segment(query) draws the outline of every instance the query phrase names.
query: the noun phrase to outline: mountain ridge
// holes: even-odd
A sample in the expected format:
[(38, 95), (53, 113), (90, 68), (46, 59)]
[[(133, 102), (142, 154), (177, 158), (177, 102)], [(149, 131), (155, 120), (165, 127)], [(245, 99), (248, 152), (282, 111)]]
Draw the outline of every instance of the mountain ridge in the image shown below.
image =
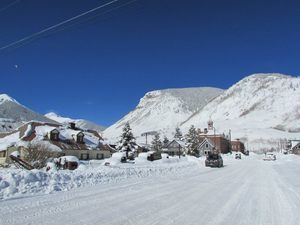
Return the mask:
[(13, 98), (9, 96), (6, 94), (0, 94), (0, 132), (7, 132), (11, 131), (26, 122), (34, 120), (43, 122), (56, 123), (58, 122), (56, 122), (50, 119), (49, 119), (38, 113), (33, 111), (25, 106), (21, 104)]
[[(180, 98), (180, 91), (186, 89), (177, 89), (179, 96), (167, 95), (167, 99), (162, 98), (161, 91), (158, 90), (146, 93), (141, 99), (137, 107), (105, 131), (103, 136), (116, 141), (117, 134), (121, 134), (121, 129), (125, 122), (129, 122), (136, 137), (143, 144), (141, 133), (154, 130), (169, 138), (173, 138), (174, 132), (174, 128), (179, 126), (185, 134), (191, 125), (204, 129), (207, 125), (208, 120), (213, 120), (217, 132), (221, 134), (232, 132), (232, 139), (238, 138), (242, 140), (254, 149), (259, 149), (276, 147), (279, 141), (287, 139), (294, 139), (300, 136), (300, 127), (296, 125), (300, 123), (300, 78), (278, 73), (260, 73), (247, 76), (212, 98), (201, 105), (197, 101), (193, 102), (193, 100), (183, 102)], [(188, 98), (193, 99), (197, 98), (198, 93), (193, 93), (194, 89), (190, 91), (194, 94), (188, 96)], [(189, 108), (194, 109), (193, 113), (186, 113)], [(179, 116), (174, 116), (176, 109)], [(185, 106), (192, 103), (192, 107)], [(155, 114), (152, 117), (148, 114)]]
[[(224, 91), (222, 89), (207, 87), (201, 88), (191, 88), (155, 90), (156, 91), (147, 92), (140, 100), (135, 109), (130, 112), (114, 124), (105, 130), (104, 133), (107, 137), (116, 139), (121, 134), (121, 130), (127, 121), (129, 122), (132, 128), (134, 133), (138, 136), (145, 132), (158, 131), (165, 133), (169, 130), (175, 130), (176, 127), (180, 125), (180, 122), (187, 118)], [(146, 117), (151, 121), (150, 123), (144, 122)]]

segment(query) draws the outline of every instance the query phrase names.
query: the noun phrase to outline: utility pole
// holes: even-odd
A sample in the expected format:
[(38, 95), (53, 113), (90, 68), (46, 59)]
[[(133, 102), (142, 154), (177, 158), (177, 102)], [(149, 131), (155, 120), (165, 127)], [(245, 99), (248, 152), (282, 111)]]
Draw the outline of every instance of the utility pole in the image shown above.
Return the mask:
[(231, 129), (229, 129), (229, 148), (230, 152), (232, 152), (232, 148), (231, 137)]
[(147, 139), (148, 133), (145, 134), (146, 142), (146, 147), (147, 145)]
[(214, 133), (214, 145), (215, 151), (219, 153), (216, 147), (216, 134), (215, 127), (213, 127)]

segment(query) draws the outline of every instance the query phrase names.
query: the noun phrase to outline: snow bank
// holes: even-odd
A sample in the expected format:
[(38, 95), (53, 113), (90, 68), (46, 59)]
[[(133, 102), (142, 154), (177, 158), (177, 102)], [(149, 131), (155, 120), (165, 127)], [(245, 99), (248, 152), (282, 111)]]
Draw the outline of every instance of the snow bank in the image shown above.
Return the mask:
[(181, 174), (199, 170), (199, 164), (191, 161), (184, 157), (180, 159), (177, 157), (171, 157), (168, 159), (164, 159), (142, 164), (133, 164), (125, 163), (112, 166), (106, 166), (94, 164), (81, 165), (78, 169), (73, 171), (65, 170), (58, 170), (60, 171), (51, 170), (47, 172), (40, 170), (34, 170), (28, 171), (17, 169), (4, 169), (0, 170), (0, 199), (6, 199), (14, 197), (19, 197), (29, 195), (51, 193), (70, 190), (74, 188), (95, 185), (101, 183), (116, 183), (126, 179), (138, 179), (151, 176), (176, 176)]

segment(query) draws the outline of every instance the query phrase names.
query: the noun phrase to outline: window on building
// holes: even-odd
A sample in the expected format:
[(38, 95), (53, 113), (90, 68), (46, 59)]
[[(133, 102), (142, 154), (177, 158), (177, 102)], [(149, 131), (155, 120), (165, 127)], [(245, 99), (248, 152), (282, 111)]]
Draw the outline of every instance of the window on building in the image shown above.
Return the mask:
[(83, 153), (82, 155), (81, 153), (80, 159), (83, 160), (88, 160), (89, 158), (89, 154), (87, 153)]
[(79, 133), (77, 136), (77, 143), (83, 143), (84, 138), (83, 140), (84, 137), (84, 134), (83, 133)]
[(209, 146), (206, 142), (205, 147), (206, 148), (210, 147)]
[(104, 159), (104, 154), (100, 153), (97, 154), (97, 159)]
[(57, 141), (59, 138), (59, 132), (57, 130), (53, 130), (52, 132), (51, 130), (50, 136), (50, 140)]
[(2, 157), (6, 157), (6, 151), (1, 151), (0, 154), (0, 159)]

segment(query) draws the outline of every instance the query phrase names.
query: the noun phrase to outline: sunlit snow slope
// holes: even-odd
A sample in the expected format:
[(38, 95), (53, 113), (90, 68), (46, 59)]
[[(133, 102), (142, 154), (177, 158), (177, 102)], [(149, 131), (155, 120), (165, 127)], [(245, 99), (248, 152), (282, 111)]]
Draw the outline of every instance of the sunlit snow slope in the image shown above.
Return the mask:
[(137, 107), (131, 112), (116, 123), (104, 131), (104, 136), (112, 140), (114, 140), (120, 136), (123, 127), (126, 122), (129, 122), (135, 136), (139, 137), (143, 132), (156, 131), (164, 134), (168, 134), (174, 132), (176, 127), (181, 125), (182, 122), (198, 111), (213, 99), (221, 94), (223, 90), (215, 88), (203, 87), (205, 88), (194, 88), (172, 89), (153, 91), (146, 94), (140, 101)]
[(207, 122), (210, 118), (214, 121), (214, 125), (219, 133), (227, 132), (231, 129), (233, 138), (242, 138), (245, 142), (249, 142), (250, 147), (257, 150), (266, 147), (278, 147), (279, 139), (292, 138), (300, 138), (300, 78), (293, 77), (279, 74), (255, 74), (245, 78), (234, 85), (213, 101), (208, 104), (200, 111), (182, 125), (182, 129), (186, 130), (192, 125), (203, 128), (207, 126)]
[(5, 94), (0, 94), (0, 132), (3, 132), (10, 131), (21, 125), (23, 122), (27, 122), (32, 120), (55, 123), (54, 121), (49, 119), (42, 115), (31, 110), (17, 102), (16, 100)]

